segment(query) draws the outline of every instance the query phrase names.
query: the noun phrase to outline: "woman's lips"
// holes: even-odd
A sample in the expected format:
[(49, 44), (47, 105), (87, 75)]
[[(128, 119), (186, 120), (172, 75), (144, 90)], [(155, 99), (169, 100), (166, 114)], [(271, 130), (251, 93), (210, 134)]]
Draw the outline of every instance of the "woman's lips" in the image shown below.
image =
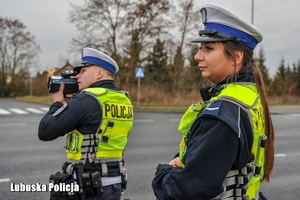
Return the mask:
[(205, 70), (207, 68), (203, 66), (198, 66), (201, 71)]

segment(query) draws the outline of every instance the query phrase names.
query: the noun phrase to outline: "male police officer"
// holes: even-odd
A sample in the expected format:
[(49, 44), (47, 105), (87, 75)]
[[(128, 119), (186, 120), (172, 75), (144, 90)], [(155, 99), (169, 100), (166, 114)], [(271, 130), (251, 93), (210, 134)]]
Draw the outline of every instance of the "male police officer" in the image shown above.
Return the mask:
[[(84, 189), (84, 194), (80, 194), (82, 199), (94, 199), (119, 200), (125, 184), (123, 170), (123, 155), (127, 140), (128, 134), (132, 127), (133, 123), (133, 108), (128, 93), (117, 88), (114, 83), (114, 75), (119, 69), (117, 63), (109, 56), (97, 50), (90, 48), (84, 48), (82, 52), (82, 63), (73, 69), (79, 73), (76, 76), (78, 84), (79, 93), (72, 97), (69, 101), (65, 102), (63, 91), (65, 86), (62, 83), (58, 92), (50, 94), (54, 102), (50, 107), (49, 111), (41, 120), (39, 125), (38, 136), (40, 140), (46, 141), (50, 141), (67, 134), (65, 146), (67, 154), (68, 160), (77, 160), (77, 164), (65, 163), (62, 168), (63, 173), (77, 173), (80, 187)], [(83, 161), (83, 167), (79, 164)]]

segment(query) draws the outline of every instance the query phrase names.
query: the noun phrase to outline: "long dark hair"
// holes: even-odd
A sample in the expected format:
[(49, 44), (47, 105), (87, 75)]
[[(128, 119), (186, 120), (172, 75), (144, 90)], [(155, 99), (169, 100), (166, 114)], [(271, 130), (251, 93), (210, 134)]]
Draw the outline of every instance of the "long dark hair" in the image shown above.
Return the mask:
[[(266, 87), (260, 70), (258, 66), (255, 62), (253, 56), (253, 50), (240, 43), (232, 41), (223, 42), (225, 54), (228, 58), (232, 58), (235, 61), (235, 50), (242, 51), (244, 55), (242, 62), (242, 69), (248, 71), (253, 74), (253, 81), (256, 85), (260, 96), (264, 112), (264, 116), (265, 134), (267, 138), (265, 149), (265, 154), (264, 175), (263, 180), (269, 182), (272, 171), (274, 164), (274, 144), (275, 138), (274, 133), (274, 129), (269, 108), (267, 96), (266, 91)], [(235, 62), (235, 69), (233, 73), (228, 77), (228, 82), (233, 82), (237, 79), (238, 73), (237, 63)]]

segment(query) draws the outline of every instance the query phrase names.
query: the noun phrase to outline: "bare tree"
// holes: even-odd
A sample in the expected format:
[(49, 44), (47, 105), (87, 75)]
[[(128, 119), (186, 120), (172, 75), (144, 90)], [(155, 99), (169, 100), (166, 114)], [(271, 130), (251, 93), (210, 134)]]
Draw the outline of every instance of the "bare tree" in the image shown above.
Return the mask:
[(180, 35), (179, 41), (177, 47), (173, 65), (171, 66), (173, 79), (173, 85), (172, 89), (173, 95), (177, 94), (180, 88), (180, 85), (183, 85), (184, 79), (181, 83), (182, 78), (181, 74), (184, 70), (184, 66), (185, 60), (190, 54), (187, 53), (187, 56), (183, 56), (185, 55), (183, 51), (187, 45), (189, 43), (186, 40), (187, 36), (198, 32), (197, 27), (198, 24), (200, 24), (200, 19), (199, 21), (200, 14), (195, 12), (194, 7), (194, 0), (180, 0), (179, 2), (179, 6), (177, 6), (177, 10), (178, 10), (175, 14), (175, 18), (176, 22), (179, 26), (179, 30), (177, 34)]
[(126, 9), (129, 4), (129, 0), (85, 0), (84, 6), (78, 6), (71, 4), (72, 9), (69, 14), (69, 21), (75, 24), (77, 28), (80, 32), (77, 38), (73, 38), (72, 41), (71, 48), (73, 52), (78, 52), (84, 47), (91, 47), (102, 50), (117, 60), (118, 54), (117, 52), (118, 48), (117, 42), (118, 36), (122, 37), (122, 33), (121, 28), (124, 24), (124, 18), (126, 14)]
[(155, 42), (157, 36), (162, 35), (166, 33), (167, 27), (169, 27), (170, 23), (169, 19), (167, 17), (171, 6), (167, 0), (145, 0), (143, 1), (138, 1), (132, 2), (131, 6), (127, 15), (126, 23), (128, 39), (126, 41), (124, 51), (126, 55), (125, 62), (124, 73), (126, 74), (123, 78), (123, 83), (128, 86), (131, 85), (132, 80), (134, 80), (134, 72), (136, 67), (141, 67), (144, 60), (146, 60), (146, 54), (143, 58), (142, 52), (149, 48), (150, 48), (150, 44)]
[[(17, 76), (20, 79), (20, 76), (28, 77), (29, 73), (29, 68), (34, 67), (33, 64), (35, 62), (34, 58), (38, 56), (40, 49), (39, 45), (35, 41), (35, 37), (30, 34), (31, 33), (25, 31), (26, 27), (23, 23), (18, 20), (14, 20), (0, 17), (0, 76), (0, 84), (4, 88), (0, 88), (0, 96), (7, 96), (11, 94), (11, 92), (17, 92), (20, 86), (25, 83), (20, 83), (21, 80), (15, 80)], [(11, 78), (10, 79), (9, 83), (7, 83), (7, 77)]]
[(175, 14), (175, 20), (177, 25), (178, 23), (179, 27), (179, 31), (181, 38), (180, 36), (179, 45), (180, 49), (184, 49), (184, 48), (188, 43), (190, 41), (186, 41), (187, 37), (191, 36), (197, 36), (200, 26), (199, 24), (201, 24), (200, 15), (199, 11), (194, 9), (194, 0), (181, 0), (179, 1), (179, 5), (177, 8), (178, 11)]

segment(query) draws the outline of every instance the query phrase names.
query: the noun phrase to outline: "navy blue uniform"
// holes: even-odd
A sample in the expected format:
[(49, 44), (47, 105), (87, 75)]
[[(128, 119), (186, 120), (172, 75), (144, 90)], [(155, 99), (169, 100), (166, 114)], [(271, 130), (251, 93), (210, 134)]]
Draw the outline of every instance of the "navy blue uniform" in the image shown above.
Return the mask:
[[(209, 107), (213, 109), (205, 109), (195, 120), (187, 136), (187, 146), (185, 154), (183, 158), (184, 168), (176, 167), (166, 164), (159, 164), (153, 180), (152, 185), (156, 197), (160, 200), (179, 200), (186, 199), (209, 200), (221, 193), (223, 190), (222, 184), (229, 170), (234, 169), (241, 169), (252, 158), (251, 151), (253, 140), (253, 134), (251, 124), (247, 113), (234, 104), (224, 101), (218, 101)], [(214, 86), (205, 87), (201, 89), (201, 94), (204, 101), (209, 100), (214, 94), (218, 92), (218, 85), (224, 84), (224, 81)], [(241, 72), (237, 82), (250, 82), (253, 78), (245, 72)]]
[[(46, 141), (50, 141), (62, 136), (75, 129), (76, 129), (83, 134), (94, 134), (98, 130), (100, 123), (102, 119), (102, 110), (100, 105), (97, 99), (88, 94), (83, 93), (79, 93), (74, 96), (69, 102), (65, 104), (66, 108), (62, 109), (63, 104), (60, 102), (54, 102), (51, 106), (47, 114), (41, 119), (38, 132), (38, 136), (40, 140)], [(115, 85), (113, 80), (102, 80), (91, 85), (90, 87), (100, 87), (118, 91), (121, 91)], [(119, 170), (119, 165), (116, 161), (115, 163), (108, 163), (108, 176), (116, 176), (120, 175)], [(100, 164), (91, 164), (87, 162), (84, 166), (85, 171), (97, 171), (101, 170)]]

